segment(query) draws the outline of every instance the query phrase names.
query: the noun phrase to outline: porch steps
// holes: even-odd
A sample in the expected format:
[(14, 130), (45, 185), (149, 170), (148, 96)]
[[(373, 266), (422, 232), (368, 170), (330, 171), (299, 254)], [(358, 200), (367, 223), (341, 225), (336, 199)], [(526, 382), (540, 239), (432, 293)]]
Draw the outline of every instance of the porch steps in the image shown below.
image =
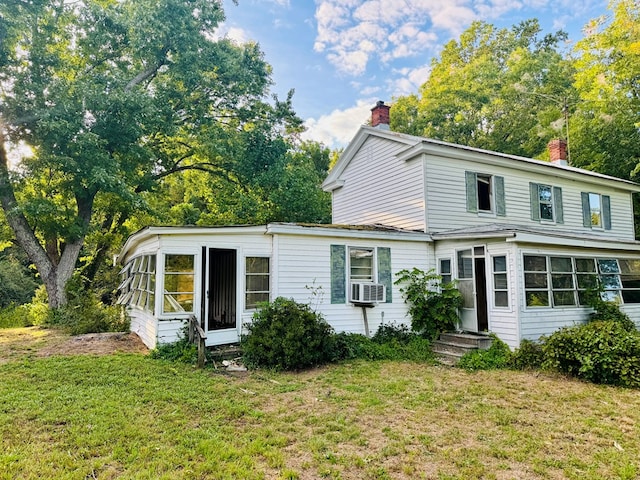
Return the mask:
[(434, 340), (431, 347), (433, 352), (440, 363), (451, 366), (456, 365), (462, 356), (468, 352), (481, 349), (486, 350), (491, 346), (492, 341), (491, 337), (482, 334), (464, 333), (457, 333), (452, 332), (441, 334), (438, 340)]
[(242, 356), (242, 351), (239, 344), (235, 344), (228, 345), (208, 347), (207, 351), (209, 356), (212, 360), (216, 362), (220, 362), (224, 360), (229, 360), (236, 359)]

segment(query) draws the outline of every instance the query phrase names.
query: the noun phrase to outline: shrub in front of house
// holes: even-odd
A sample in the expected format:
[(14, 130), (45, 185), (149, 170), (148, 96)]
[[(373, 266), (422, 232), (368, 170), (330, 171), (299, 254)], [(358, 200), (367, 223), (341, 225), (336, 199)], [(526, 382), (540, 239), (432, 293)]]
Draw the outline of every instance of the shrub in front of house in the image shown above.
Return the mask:
[(331, 359), (332, 342), (331, 337), (333, 330), (320, 314), (311, 310), (308, 305), (295, 302), (294, 300), (280, 297), (269, 303), (265, 303), (254, 315), (252, 322), (246, 326), (248, 333), (242, 337), (241, 344), (243, 352), (243, 360), (246, 366), (272, 368), (280, 370), (297, 370), (319, 365), (325, 363)]
[(629, 331), (622, 321), (592, 321), (584, 325), (563, 328), (542, 341), (542, 349), (545, 357), (543, 367), (571, 375), (596, 383), (634, 387), (640, 387), (640, 334), (637, 330)]
[(544, 360), (544, 355), (541, 343), (525, 339), (521, 341), (519, 346), (515, 351), (511, 353), (511, 357), (509, 363), (510, 367), (517, 370), (535, 370), (541, 368)]
[(487, 350), (477, 350), (469, 352), (462, 356), (458, 363), (458, 367), (462, 368), (469, 371), (482, 370), (490, 370), (508, 368), (510, 364), (512, 354), (508, 345), (502, 341), (494, 334), (492, 334), (492, 344)]
[(463, 302), (462, 295), (453, 283), (442, 282), (442, 277), (431, 270), (425, 272), (416, 268), (410, 270), (402, 270), (397, 273), (397, 279), (395, 283), (405, 285), (400, 289), (409, 305), (409, 311), (412, 321), (412, 329), (428, 339), (433, 340), (442, 332), (453, 330), (459, 320), (458, 311), (462, 306)]

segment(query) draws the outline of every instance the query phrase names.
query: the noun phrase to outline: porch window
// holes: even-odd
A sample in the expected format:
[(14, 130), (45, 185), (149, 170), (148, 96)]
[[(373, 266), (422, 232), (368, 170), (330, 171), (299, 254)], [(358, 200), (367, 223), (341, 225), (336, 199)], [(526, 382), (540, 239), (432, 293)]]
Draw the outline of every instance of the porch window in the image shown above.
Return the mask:
[(165, 257), (164, 280), (163, 313), (171, 313), (176, 312), (185, 313), (189, 313), (193, 312), (194, 304), (194, 255), (174, 254), (167, 254)]
[(581, 306), (586, 306), (589, 302), (587, 297), (589, 292), (598, 288), (598, 280), (597, 269), (594, 258), (575, 258), (575, 264), (576, 280), (578, 291), (578, 301)]
[(145, 255), (136, 258), (127, 263), (120, 273), (122, 281), (118, 289), (120, 293), (117, 304), (139, 307), (154, 314), (155, 306), (155, 275), (156, 255)]
[(258, 303), (269, 301), (270, 291), (270, 259), (267, 257), (247, 257), (245, 263), (245, 309), (255, 309)]
[(525, 293), (526, 305), (529, 307), (546, 307), (550, 305), (548, 288), (547, 263), (545, 256), (524, 255), (524, 273)]
[(463, 297), (463, 308), (474, 308), (475, 306), (473, 275), (473, 257), (472, 250), (469, 249), (463, 250), (457, 252), (458, 289)]
[(440, 259), (439, 264), (439, 272), (441, 279), (441, 284), (447, 284), (452, 282), (451, 259)]
[(620, 277), (622, 284), (622, 295), (624, 303), (640, 303), (640, 260), (636, 259), (619, 259), (620, 273)]
[(568, 257), (550, 257), (551, 273), (551, 279), (553, 306), (575, 306), (576, 304), (574, 279), (573, 270), (572, 258)]
[(560, 187), (534, 183), (530, 183), (531, 219), (535, 221), (543, 221), (548, 222), (563, 223), (562, 191)]
[(508, 287), (507, 264), (506, 256), (502, 255), (492, 257), (493, 271), (494, 304), (497, 307), (509, 307), (508, 296)]
[(603, 295), (603, 299), (609, 301), (620, 301), (620, 290), (622, 286), (619, 273), (620, 273), (620, 269), (616, 259), (598, 259), (597, 261), (599, 273), (600, 273), (599, 278), (601, 284), (604, 290)]

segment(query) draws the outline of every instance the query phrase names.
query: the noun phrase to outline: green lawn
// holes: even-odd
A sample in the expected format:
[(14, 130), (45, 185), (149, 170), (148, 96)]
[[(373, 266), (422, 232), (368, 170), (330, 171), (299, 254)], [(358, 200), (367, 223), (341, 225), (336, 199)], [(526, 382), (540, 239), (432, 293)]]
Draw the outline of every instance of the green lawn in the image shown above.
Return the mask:
[(640, 392), (587, 384), (552, 376), (507, 371), (468, 373), (455, 369), (404, 362), (356, 362), (294, 374), (254, 372), (238, 377), (152, 359), (144, 355), (72, 356), (39, 357), (28, 354), (0, 363), (0, 479), (222, 478), (237, 479), (415, 479), (631, 479), (640, 477)]

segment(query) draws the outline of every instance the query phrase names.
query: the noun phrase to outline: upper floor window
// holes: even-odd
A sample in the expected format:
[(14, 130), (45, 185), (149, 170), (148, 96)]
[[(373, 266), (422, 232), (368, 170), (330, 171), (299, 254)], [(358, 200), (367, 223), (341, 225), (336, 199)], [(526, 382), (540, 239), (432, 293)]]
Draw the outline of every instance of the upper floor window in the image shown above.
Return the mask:
[(609, 230), (611, 226), (610, 197), (606, 195), (602, 195), (590, 192), (581, 192), (582, 203), (583, 225), (586, 227)]
[(531, 218), (535, 221), (543, 221), (559, 223), (563, 223), (562, 191), (560, 187), (542, 184), (530, 183)]
[(466, 189), (466, 206), (468, 212), (492, 213), (499, 216), (506, 216), (506, 210), (504, 188), (504, 178), (500, 176), (485, 174), (465, 171)]

